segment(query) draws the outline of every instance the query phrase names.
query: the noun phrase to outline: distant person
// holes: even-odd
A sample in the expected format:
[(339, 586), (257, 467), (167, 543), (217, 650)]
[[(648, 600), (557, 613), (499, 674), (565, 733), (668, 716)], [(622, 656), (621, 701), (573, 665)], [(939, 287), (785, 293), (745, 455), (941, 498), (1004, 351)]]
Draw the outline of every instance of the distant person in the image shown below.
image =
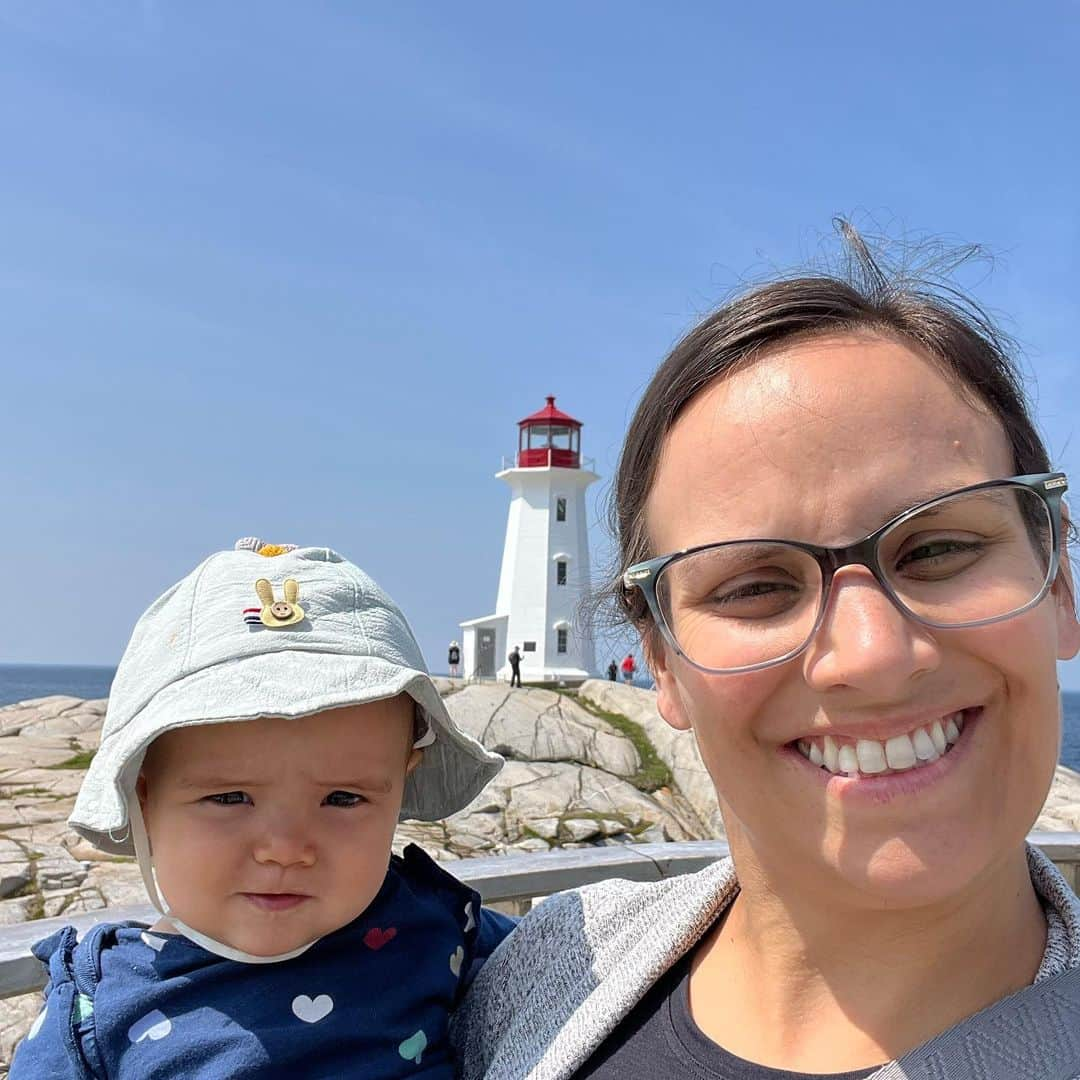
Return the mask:
[(516, 644), (508, 657), (508, 661), (511, 667), (511, 675), (510, 686), (512, 687), (516, 684), (520, 689), (521, 685), (520, 665), (521, 663), (521, 655), (518, 647)]
[(100, 750), (89, 767), (69, 823), (104, 851), (134, 856), (160, 919), (149, 929), (133, 923), (98, 924), (81, 938), (70, 925), (33, 947), (48, 969), (44, 1007), (13, 1058), (10, 1078), (297, 1076), (451, 1078), (455, 1070), (447, 1033), (466, 980), (513, 924), (480, 908), (480, 897), (412, 844), (396, 857), (390, 847), (399, 815), (434, 821), (464, 808), (498, 771), (501, 761), (454, 724), (425, 668), (421, 652), (400, 610), (362, 571), (323, 546), (275, 555), (239, 550), (216, 553), (152, 606), (138, 622), (112, 687)]
[(618, 673), (618, 669), (615, 661), (613, 659), (609, 664), (607, 670), (607, 676), (608, 680), (613, 682), (617, 681)]
[(621, 667), (624, 682), (628, 684), (632, 683), (637, 667), (634, 657), (632, 653), (628, 653), (622, 662)]
[(448, 663), (449, 673), (451, 677), (456, 677), (458, 673), (458, 669), (460, 662), (460, 647), (458, 641), (451, 641), (448, 651)]

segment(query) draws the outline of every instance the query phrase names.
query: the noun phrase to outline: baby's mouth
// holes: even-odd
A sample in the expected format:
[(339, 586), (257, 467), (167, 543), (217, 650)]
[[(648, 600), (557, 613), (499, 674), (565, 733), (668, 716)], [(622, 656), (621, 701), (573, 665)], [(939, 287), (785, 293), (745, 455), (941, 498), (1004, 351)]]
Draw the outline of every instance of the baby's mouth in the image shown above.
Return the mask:
[(244, 892), (240, 894), (257, 908), (267, 911), (282, 911), (296, 906), (311, 898), (304, 894), (280, 893), (260, 893)]
[(797, 740), (790, 745), (813, 764), (832, 774), (854, 777), (878, 776), (910, 771), (932, 764), (950, 751), (961, 738), (964, 730), (982, 711), (981, 706), (954, 711), (929, 724), (884, 740), (829, 735)]

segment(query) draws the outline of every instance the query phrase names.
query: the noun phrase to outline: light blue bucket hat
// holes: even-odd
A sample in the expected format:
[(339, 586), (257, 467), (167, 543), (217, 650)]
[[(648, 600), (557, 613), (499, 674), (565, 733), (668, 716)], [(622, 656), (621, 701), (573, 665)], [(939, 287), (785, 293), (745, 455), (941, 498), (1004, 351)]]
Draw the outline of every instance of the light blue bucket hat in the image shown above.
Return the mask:
[(128, 810), (145, 751), (154, 739), (171, 728), (268, 716), (295, 718), (408, 693), (427, 729), (422, 760), (407, 779), (400, 819), (438, 820), (464, 808), (499, 771), (504, 761), (455, 725), (429, 675), (419, 647), (401, 610), (363, 571), (329, 548), (295, 548), (267, 558), (264, 551), (236, 550), (214, 554), (152, 604), (137, 623), (113, 681), (100, 745), (83, 783), (68, 823), (95, 846), (114, 854), (134, 854)]

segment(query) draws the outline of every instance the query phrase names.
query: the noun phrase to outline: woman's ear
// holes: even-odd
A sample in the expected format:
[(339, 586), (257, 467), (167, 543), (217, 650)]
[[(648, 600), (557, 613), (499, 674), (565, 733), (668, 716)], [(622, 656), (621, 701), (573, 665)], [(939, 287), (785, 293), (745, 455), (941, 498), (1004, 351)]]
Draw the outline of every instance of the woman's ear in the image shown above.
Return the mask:
[(1074, 658), (1080, 650), (1080, 625), (1077, 618), (1075, 586), (1069, 546), (1072, 527), (1068, 505), (1063, 502), (1061, 507), (1062, 531), (1060, 562), (1057, 576), (1051, 589), (1055, 604), (1058, 638), (1058, 660), (1068, 660)]
[(675, 730), (691, 730), (692, 724), (685, 711), (671, 664), (672, 655), (669, 646), (655, 627), (651, 627), (642, 633), (643, 645), (646, 661), (656, 684), (657, 696), (657, 709), (663, 719)]
[(1080, 650), (1080, 624), (1077, 617), (1073, 575), (1067, 547), (1062, 550), (1061, 564), (1052, 591), (1056, 607), (1058, 639), (1058, 660), (1069, 660), (1075, 657)]

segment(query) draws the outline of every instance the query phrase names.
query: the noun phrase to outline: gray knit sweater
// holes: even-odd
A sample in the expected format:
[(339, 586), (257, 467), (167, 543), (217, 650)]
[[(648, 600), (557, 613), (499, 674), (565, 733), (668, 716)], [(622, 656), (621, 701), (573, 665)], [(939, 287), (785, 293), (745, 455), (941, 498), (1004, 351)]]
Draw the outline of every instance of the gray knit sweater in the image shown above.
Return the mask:
[[(453, 1029), (463, 1080), (563, 1080), (572, 1076), (660, 976), (699, 941), (733, 899), (738, 885), (730, 858), (697, 873), (645, 884), (611, 880), (554, 896), (531, 912), (485, 964), (456, 1016)], [(1080, 968), (1080, 903), (1051, 862), (1036, 849), (1028, 847), (1031, 876), (1048, 918), (1047, 946), (1034, 985), (1050, 980), (1039, 992), (1055, 994), (1050, 1006), (1040, 999), (1035, 1009), (1000, 1011), (967, 1034), (959, 1053), (966, 1067), (956, 1068), (956, 1046), (934, 1057), (928, 1072), (904, 1071), (911, 1055), (878, 1071), (873, 1080), (899, 1080), (919, 1074), (947, 1080), (958, 1076), (1080, 1080), (1080, 991), (1075, 978), (1063, 974)], [(1069, 1069), (1034, 1066), (1049, 1045), (1068, 1046)], [(983, 1049), (989, 1044), (1006, 1046), (1004, 1066)], [(1066, 993), (1055, 991), (1065, 977)], [(960, 1024), (954, 1033), (980, 1018)]]

